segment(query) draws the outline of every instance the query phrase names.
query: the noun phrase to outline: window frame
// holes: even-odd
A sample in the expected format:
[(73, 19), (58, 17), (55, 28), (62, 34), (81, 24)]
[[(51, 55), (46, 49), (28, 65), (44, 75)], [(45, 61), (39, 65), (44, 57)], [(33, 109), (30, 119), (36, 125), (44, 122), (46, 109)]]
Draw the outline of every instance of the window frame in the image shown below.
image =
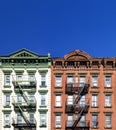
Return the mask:
[[(46, 127), (47, 125), (47, 114), (45, 113), (40, 113), (40, 126)], [(43, 122), (44, 122), (44, 123), (43, 124)]]
[(55, 78), (55, 87), (62, 87), (62, 76), (60, 75), (56, 75)]
[[(11, 78), (10, 74), (5, 74), (4, 77), (4, 85), (6, 86), (10, 86), (11, 84)], [(8, 78), (8, 79), (7, 80), (7, 78)]]
[(55, 117), (55, 128), (61, 128), (61, 124), (62, 126), (61, 121), (61, 114), (56, 114)]
[[(56, 94), (55, 97), (55, 107), (62, 107), (62, 95), (60, 94)], [(58, 97), (59, 97), (59, 98), (58, 99)]]
[[(98, 94), (92, 94), (92, 105), (91, 103), (92, 107), (98, 107)], [(93, 97), (94, 97), (94, 98), (93, 99)]]
[(98, 114), (92, 114), (92, 128), (97, 128), (98, 126)]
[[(11, 124), (11, 115), (9, 114), (4, 114), (4, 126), (10, 126)], [(9, 117), (6, 117), (7, 116)], [(7, 119), (8, 118), (10, 119)]]
[[(110, 88), (111, 87), (111, 76), (105, 76), (105, 87)], [(109, 79), (109, 80), (108, 79)], [(108, 80), (108, 81), (107, 81)]]

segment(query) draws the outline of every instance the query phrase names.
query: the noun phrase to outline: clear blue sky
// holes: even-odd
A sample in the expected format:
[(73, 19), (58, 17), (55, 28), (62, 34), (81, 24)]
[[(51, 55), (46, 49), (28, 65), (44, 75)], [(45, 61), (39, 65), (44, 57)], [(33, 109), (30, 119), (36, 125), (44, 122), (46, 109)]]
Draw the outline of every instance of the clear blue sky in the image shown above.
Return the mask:
[(116, 57), (116, 0), (1, 0), (0, 3), (0, 55), (8, 54), (14, 52), (23, 48), (27, 48), (27, 49), (39, 54), (47, 54), (49, 51), (53, 57), (62, 57), (69, 52), (78, 49), (87, 52), (90, 56), (95, 57)]

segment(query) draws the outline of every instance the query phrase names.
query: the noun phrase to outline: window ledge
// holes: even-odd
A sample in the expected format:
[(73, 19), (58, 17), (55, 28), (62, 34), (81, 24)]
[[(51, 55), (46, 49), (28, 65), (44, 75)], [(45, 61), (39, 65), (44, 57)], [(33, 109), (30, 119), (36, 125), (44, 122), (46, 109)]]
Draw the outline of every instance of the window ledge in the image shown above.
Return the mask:
[(48, 126), (45, 125), (40, 125), (40, 128), (44, 128)]
[(104, 106), (104, 108), (112, 108), (112, 106)]
[(93, 129), (98, 129), (98, 127), (90, 127)]
[(46, 88), (48, 86), (46, 85), (42, 85), (44, 86), (40, 85), (40, 88)]
[(60, 126), (58, 127), (53, 127), (56, 129), (61, 129), (63, 127)]
[(55, 89), (62, 89), (62, 86), (55, 86)]
[(41, 108), (46, 108), (48, 106), (45, 105), (41, 106), (43, 105), (38, 106)]
[(62, 108), (62, 106), (54, 106), (54, 108)]
[(5, 105), (4, 108), (11, 108), (11, 106), (9, 105)]
[(91, 106), (91, 108), (99, 108), (99, 106)]
[(112, 127), (103, 127), (106, 129), (112, 129)]
[(11, 126), (9, 125), (5, 125), (4, 128), (11, 128)]
[(4, 85), (4, 88), (11, 88), (11, 85)]

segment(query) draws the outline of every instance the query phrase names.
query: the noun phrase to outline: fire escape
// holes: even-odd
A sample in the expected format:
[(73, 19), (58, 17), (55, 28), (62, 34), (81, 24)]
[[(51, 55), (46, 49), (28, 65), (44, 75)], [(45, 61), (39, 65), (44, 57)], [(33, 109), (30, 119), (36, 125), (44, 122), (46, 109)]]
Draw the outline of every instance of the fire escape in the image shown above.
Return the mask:
[(80, 123), (82, 116), (83, 116), (87, 114), (88, 113), (89, 105), (89, 100), (86, 99), (83, 103), (84, 104), (80, 104), (80, 101), (82, 97), (83, 96), (87, 94), (89, 89), (89, 83), (83, 83), (81, 84), (72, 83), (70, 84), (66, 84), (66, 94), (72, 94), (74, 96), (75, 94), (75, 99), (74, 97), (73, 102), (72, 104), (68, 104), (66, 100), (66, 106), (65, 111), (67, 114), (71, 113), (69, 114), (73, 114), (73, 116), (75, 116), (72, 121), (68, 120), (66, 122), (66, 130), (89, 130), (90, 126), (90, 125), (89, 121), (86, 121), (86, 120), (82, 122), (84, 124), (82, 125), (81, 126), (81, 121)]
[(26, 92), (32, 91), (36, 91), (36, 81), (34, 77), (33, 80), (30, 80), (28, 76), (22, 76), (20, 80), (15, 77), (13, 77), (13, 79), (14, 91), (20, 94), (21, 99), (23, 99), (23, 101), (18, 101), (19, 95), (12, 97), (13, 104), (15, 113), (18, 113), (20, 117), (19, 120), (17, 116), (16, 119), (14, 116), (12, 125), (14, 126), (14, 130), (36, 130), (36, 122), (34, 118), (34, 115), (31, 115), (29, 118), (29, 113), (32, 112), (36, 111), (36, 101), (34, 96), (30, 98), (31, 97), (27, 96), (27, 93)]

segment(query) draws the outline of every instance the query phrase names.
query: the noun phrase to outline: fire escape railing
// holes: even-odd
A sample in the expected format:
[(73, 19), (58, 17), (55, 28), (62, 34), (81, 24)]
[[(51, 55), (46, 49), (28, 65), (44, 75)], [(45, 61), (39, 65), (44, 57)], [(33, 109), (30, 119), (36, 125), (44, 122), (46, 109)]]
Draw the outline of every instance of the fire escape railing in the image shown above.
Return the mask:
[[(28, 113), (28, 109), (33, 110), (33, 109), (36, 110), (36, 101), (34, 97), (33, 100), (28, 97), (30, 96), (27, 96), (23, 88), (25, 88), (25, 86), (29, 86), (33, 85), (35, 81), (33, 81), (33, 84), (30, 84), (30, 81), (26, 79), (25, 81), (22, 76), (22, 80), (17, 80), (17, 79), (13, 77), (13, 81), (14, 89), (16, 86), (19, 90), (20, 95), (23, 97), (23, 103), (22, 101), (20, 102), (16, 100), (17, 97), (16, 96), (12, 98), (13, 103), (12, 103), (14, 106), (15, 111), (17, 108), (23, 118), (26, 124), (25, 126), (26, 126), (31, 129), (33, 126), (35, 129), (36, 125), (36, 121), (32, 122), (29, 119), (25, 113)], [(13, 120), (13, 126), (21, 126), (21, 124), (17, 124), (19, 123), (15, 121), (15, 123)], [(23, 124), (22, 127), (24, 126)]]
[[(72, 126), (71, 124), (70, 128), (78, 128), (79, 121), (81, 120), (81, 117), (87, 113), (89, 108), (89, 101), (88, 101), (81, 105), (80, 103), (79, 105), (79, 102), (82, 96), (86, 95), (88, 92), (89, 88), (89, 84), (88, 83), (84, 83), (79, 86), (79, 83), (77, 87), (75, 84), (69, 84), (71, 85), (67, 84), (66, 87), (66, 93), (76, 94), (76, 98), (74, 100), (72, 104), (67, 104), (66, 102), (66, 110), (65, 108), (66, 113), (72, 113), (76, 114), (76, 118), (77, 117), (75, 121), (73, 121)], [(66, 126), (66, 129), (70, 127), (68, 126)], [(89, 130), (89, 125), (88, 128)], [(83, 127), (84, 129), (84, 126)]]

